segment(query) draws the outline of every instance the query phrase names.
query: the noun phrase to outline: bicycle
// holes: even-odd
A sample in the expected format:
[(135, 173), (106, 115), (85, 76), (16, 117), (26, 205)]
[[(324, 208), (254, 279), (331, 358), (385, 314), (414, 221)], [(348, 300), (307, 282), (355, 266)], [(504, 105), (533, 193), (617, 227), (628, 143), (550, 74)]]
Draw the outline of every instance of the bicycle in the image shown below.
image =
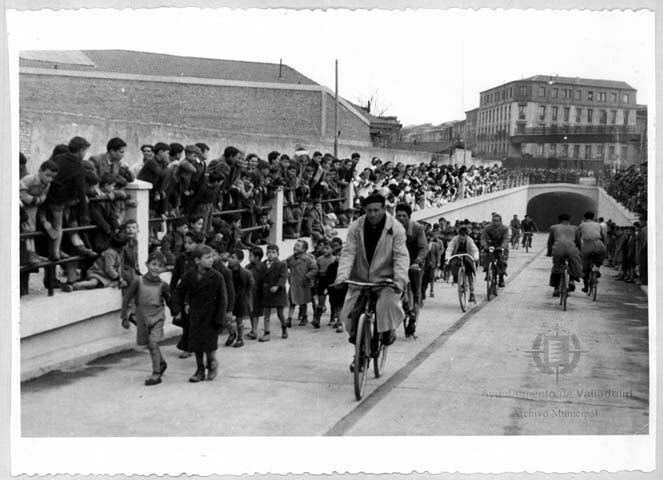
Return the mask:
[(449, 263), (453, 258), (460, 258), (460, 266), (458, 272), (458, 292), (460, 305), (462, 312), (465, 312), (467, 309), (469, 286), (469, 280), (465, 269), (465, 265), (462, 257), (468, 257), (473, 260), (472, 256), (468, 254), (464, 253), (462, 254), (458, 254), (451, 256), (448, 260)]
[(520, 233), (521, 232), (518, 231), (514, 232), (510, 240), (512, 249), (516, 250), (519, 248), (520, 242)]
[(532, 232), (524, 232), (523, 235), (523, 244), (526, 254), (528, 251), (530, 247), (531, 249), (532, 243), (532, 236), (533, 236)]
[(381, 336), (377, 329), (376, 306), (379, 292), (384, 288), (392, 288), (397, 292), (402, 293), (401, 289), (395, 284), (391, 282), (371, 283), (346, 280), (347, 284), (363, 288), (357, 300), (358, 304), (363, 306), (356, 325), (354, 365), (353, 372), (355, 398), (361, 400), (365, 386), (367, 372), (372, 359), (375, 378), (379, 378), (383, 371), (386, 364), (388, 346), (382, 343)]
[(497, 287), (498, 283), (497, 276), (497, 257), (496, 253), (502, 252), (502, 248), (497, 248), (490, 246), (488, 252), (492, 257), (488, 265), (486, 281), (487, 285), (487, 300), (491, 300), (491, 297), (497, 296)]

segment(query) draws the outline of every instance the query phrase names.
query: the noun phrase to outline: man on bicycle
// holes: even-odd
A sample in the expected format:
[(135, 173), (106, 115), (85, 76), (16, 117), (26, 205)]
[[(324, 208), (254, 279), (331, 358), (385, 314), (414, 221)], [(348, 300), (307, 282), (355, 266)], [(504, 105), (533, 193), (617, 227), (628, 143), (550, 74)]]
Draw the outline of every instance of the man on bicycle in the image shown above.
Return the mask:
[[(509, 234), (509, 228), (502, 224), (502, 217), (497, 213), (492, 213), (492, 222), (483, 229), (481, 236), (481, 247), (485, 254), (484, 259), (484, 272), (488, 272), (488, 266), (495, 257), (497, 261), (497, 272), (499, 276), (499, 281), (498, 285), (501, 289), (505, 286), (504, 281), (504, 276), (506, 275), (508, 254)], [(489, 247), (493, 247), (496, 249), (501, 249), (501, 252), (496, 251), (489, 253)]]
[(528, 247), (531, 248), (532, 246), (532, 234), (535, 232), (539, 232), (535, 222), (531, 218), (529, 215), (525, 215), (525, 216), (521, 223), (521, 229), (523, 233), (522, 246), (525, 247), (527, 241), (528, 243)]
[(410, 264), (408, 272), (409, 282), (409, 287), (403, 301), (403, 305), (408, 317), (408, 322), (405, 329), (406, 337), (410, 337), (414, 336), (421, 302), (421, 289), (423, 269), (428, 249), (424, 226), (415, 221), (411, 220), (412, 208), (407, 204), (401, 203), (397, 205), (395, 210), (396, 218), (403, 226), (406, 232), (406, 244), (409, 255), (409, 262)]
[(551, 227), (547, 245), (547, 256), (553, 258), (553, 266), (551, 272), (549, 285), (554, 287), (553, 297), (560, 297), (560, 292), (559, 287), (563, 270), (562, 267), (562, 261), (568, 258), (568, 265), (570, 280), (568, 288), (570, 292), (575, 290), (575, 286), (573, 282), (578, 281), (582, 271), (580, 253), (578, 248), (579, 242), (578, 227), (570, 224), (570, 216), (566, 213), (559, 215), (558, 219), (560, 223)]
[[(373, 194), (364, 199), (363, 204), (366, 213), (349, 226), (345, 244), (341, 253), (335, 285), (340, 286), (347, 280), (376, 283), (388, 281), (394, 282), (404, 292), (408, 281), (409, 256), (406, 244), (406, 234), (402, 225), (386, 212), (386, 200), (382, 195)], [(396, 337), (395, 330), (403, 320), (404, 314), (401, 304), (401, 294), (390, 288), (385, 288), (380, 291), (376, 306), (377, 330), (382, 336), (382, 342), (386, 345), (393, 343)], [(361, 288), (350, 285), (340, 317), (349, 333), (349, 341), (354, 344), (356, 340), (356, 324), (359, 315), (352, 315), (357, 300), (361, 292)]]
[(521, 222), (516, 214), (514, 214), (512, 219), (510, 223), (511, 233), (511, 245), (513, 249), (517, 248), (520, 237), (521, 226)]
[(578, 228), (581, 241), (581, 251), (583, 271), (583, 286), (582, 291), (586, 293), (588, 289), (589, 276), (592, 268), (592, 263), (601, 266), (606, 255), (605, 236), (600, 224), (594, 221), (594, 213), (589, 211), (584, 214), (584, 220), (580, 224)]
[[(449, 258), (454, 255), (467, 254), (473, 258), (466, 257), (462, 257), (466, 272), (469, 285), (470, 294), (469, 301), (476, 302), (474, 291), (475, 263), (479, 261), (479, 252), (478, 248), (472, 239), (468, 234), (468, 230), (467, 226), (460, 226), (458, 233), (450, 242), (445, 253), (445, 258)], [(453, 278), (454, 283), (458, 282), (458, 273), (461, 263), (459, 258), (452, 258), (449, 263)]]

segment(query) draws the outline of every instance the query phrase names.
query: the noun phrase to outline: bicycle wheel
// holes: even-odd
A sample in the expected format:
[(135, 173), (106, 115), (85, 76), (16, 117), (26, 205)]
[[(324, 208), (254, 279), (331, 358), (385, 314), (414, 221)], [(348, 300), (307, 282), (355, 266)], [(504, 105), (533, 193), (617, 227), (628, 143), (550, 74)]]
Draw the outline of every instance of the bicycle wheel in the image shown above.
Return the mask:
[(460, 267), (458, 273), (458, 289), (459, 299), (460, 305), (462, 312), (465, 312), (467, 308), (468, 291), (468, 284), (466, 275), (464, 267)]
[(383, 372), (385, 367), (387, 358), (388, 346), (385, 345), (380, 341), (379, 336), (380, 335), (377, 331), (377, 322), (378, 321), (374, 320), (374, 334), (377, 340), (376, 341), (377, 345), (375, 357), (373, 361), (374, 374), (375, 378), (379, 378)]
[(593, 301), (596, 301), (597, 297), (598, 281), (597, 274), (596, 270), (591, 272), (590, 281), (590, 291)]
[(497, 269), (496, 265), (493, 264), (492, 273), (492, 280), (493, 296), (497, 297), (498, 293), (498, 286)]
[(353, 374), (354, 378), (354, 386), (355, 396), (357, 400), (361, 400), (365, 385), (368, 366), (368, 362), (370, 362), (370, 326), (366, 314), (362, 314), (358, 320), (355, 347), (354, 370)]
[(561, 280), (560, 293), (560, 303), (564, 311), (568, 310), (567, 309), (568, 285), (568, 274), (566, 269), (564, 269)]
[(493, 295), (493, 266), (491, 262), (488, 266), (487, 275), (486, 288), (487, 286), (487, 300), (491, 299)]
[(529, 247), (529, 238), (526, 238), (525, 243), (525, 252), (528, 253)]

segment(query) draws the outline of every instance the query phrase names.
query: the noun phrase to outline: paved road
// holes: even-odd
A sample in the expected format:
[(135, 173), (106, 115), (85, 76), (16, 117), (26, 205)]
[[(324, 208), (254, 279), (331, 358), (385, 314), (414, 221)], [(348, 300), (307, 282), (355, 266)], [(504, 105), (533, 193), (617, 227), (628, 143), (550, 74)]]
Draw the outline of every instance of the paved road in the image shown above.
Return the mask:
[[(140, 349), (100, 359), (76, 370), (53, 373), (22, 385), (22, 430), (24, 436), (208, 436), (239, 435), (420, 435), (611, 434), (646, 433), (648, 428), (648, 353), (647, 298), (637, 287), (612, 280), (606, 268), (600, 284), (600, 301), (594, 304), (578, 292), (569, 299), (569, 310), (563, 313), (546, 285), (550, 261), (541, 252), (512, 252), (507, 287), (492, 302), (483, 302), (483, 281), (479, 287), (479, 304), (463, 316), (458, 305), (454, 286), (436, 283), (436, 297), (426, 300), (416, 341), (401, 338), (390, 348), (386, 375), (377, 380), (369, 377), (365, 399), (355, 402), (348, 367), (352, 351), (345, 334), (338, 334), (325, 325), (320, 329), (293, 327), (289, 340), (274, 339), (265, 344), (249, 341), (243, 349), (220, 348), (221, 372), (215, 381), (191, 384), (186, 381), (196, 368), (193, 359), (181, 360), (172, 342), (163, 347), (169, 366), (161, 386), (145, 387), (142, 383), (151, 370), (147, 351)], [(534, 362), (553, 359), (578, 359), (571, 373), (544, 374)], [(572, 334), (578, 343), (569, 342), (572, 352), (546, 356), (544, 346), (557, 347)], [(539, 235), (534, 242), (541, 247), (546, 239)], [(533, 345), (538, 335), (543, 333), (541, 345)]]

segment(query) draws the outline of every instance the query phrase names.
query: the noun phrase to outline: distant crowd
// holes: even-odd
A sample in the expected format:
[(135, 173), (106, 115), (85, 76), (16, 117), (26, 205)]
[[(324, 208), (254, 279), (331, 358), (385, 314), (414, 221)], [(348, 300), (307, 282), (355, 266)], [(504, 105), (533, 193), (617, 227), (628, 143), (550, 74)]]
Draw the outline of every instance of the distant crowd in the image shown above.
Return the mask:
[(637, 213), (647, 213), (647, 161), (639, 165), (632, 165), (625, 169), (620, 170), (604, 175), (601, 180), (606, 192), (632, 212)]

